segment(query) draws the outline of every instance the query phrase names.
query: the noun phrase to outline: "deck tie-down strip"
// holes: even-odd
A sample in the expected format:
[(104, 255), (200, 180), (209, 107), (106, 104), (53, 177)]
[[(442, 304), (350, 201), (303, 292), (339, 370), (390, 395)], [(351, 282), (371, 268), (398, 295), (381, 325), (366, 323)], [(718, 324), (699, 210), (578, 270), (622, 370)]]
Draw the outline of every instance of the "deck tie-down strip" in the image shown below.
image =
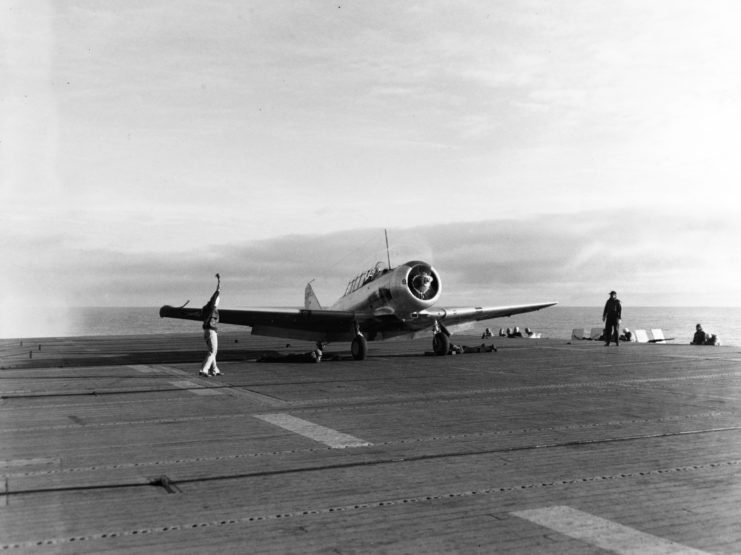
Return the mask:
[[(535, 393), (550, 394), (568, 390), (620, 387), (666, 382), (672, 383), (696, 380), (711, 380), (741, 377), (741, 372), (724, 372), (703, 374), (688, 376), (669, 376), (654, 378), (633, 378), (629, 379), (537, 385), (442, 391), (433, 395), (420, 395), (416, 397), (405, 394), (387, 394), (388, 403), (406, 403), (424, 401), (448, 402), (448, 398), (454, 397), (457, 402), (460, 397), (478, 395), (495, 395), (515, 393)], [(146, 389), (142, 390), (123, 388), (113, 389), (72, 391), (67, 390), (32, 393), (25, 389), (4, 391), (0, 396), (0, 400), (11, 399), (86, 396), (163, 393), (171, 389)], [(287, 401), (262, 393), (258, 393), (247, 388), (228, 385), (215, 385), (207, 389), (220, 389), (232, 394), (246, 396), (251, 399), (272, 405), (284, 406)], [(336, 404), (336, 398), (318, 398), (305, 401), (291, 401), (293, 407), (308, 407), (319, 404)], [(356, 403), (370, 400), (377, 402), (378, 396), (343, 396), (344, 403)]]
[[(61, 459), (49, 459), (49, 465), (53, 460), (54, 468), (37, 469), (22, 469), (3, 473), (9, 477), (23, 477), (39, 475), (64, 474), (109, 470), (118, 470), (127, 468), (162, 467), (166, 465), (235, 460), (273, 456), (282, 456), (300, 453), (311, 453), (332, 448), (330, 447), (311, 447), (294, 449), (193, 457), (183, 457), (175, 459), (132, 462), (121, 462), (80, 467), (61, 467)], [(677, 422), (709, 417), (725, 416), (733, 414), (727, 410), (653, 419), (634, 419), (601, 423), (585, 423), (546, 427), (496, 430), (456, 434), (442, 434), (434, 436), (402, 438), (369, 445), (394, 446), (429, 442), (462, 440), (503, 436), (513, 436), (517, 434), (531, 435), (536, 433), (562, 431), (596, 429), (606, 426), (622, 426), (639, 423), (662, 422)], [(5, 461), (7, 468), (28, 466), (30, 461), (19, 460), (17, 461)], [(186, 421), (200, 418), (216, 419), (254, 415), (241, 415), (220, 415), (205, 417), (189, 417)], [(183, 419), (167, 420), (161, 421), (167, 423), (181, 421)], [(3, 469), (3, 461), (0, 461), (0, 469)], [(729, 431), (729, 427), (721, 431)]]
[(110, 531), (80, 535), (11, 542), (0, 544), (0, 551), (19, 549), (27, 549), (43, 546), (70, 544), (126, 537), (131, 537), (197, 529), (250, 524), (308, 516), (339, 513), (361, 510), (464, 498), (476, 496), (507, 494), (530, 489), (579, 485), (615, 480), (641, 478), (675, 473), (721, 469), (741, 465), (741, 460), (726, 461), (673, 468), (668, 468), (600, 476), (577, 478), (489, 488), (484, 489), (391, 499), (320, 508), (310, 508), (290, 512), (267, 514), (255, 514), (241, 517), (172, 524), (153, 527)]

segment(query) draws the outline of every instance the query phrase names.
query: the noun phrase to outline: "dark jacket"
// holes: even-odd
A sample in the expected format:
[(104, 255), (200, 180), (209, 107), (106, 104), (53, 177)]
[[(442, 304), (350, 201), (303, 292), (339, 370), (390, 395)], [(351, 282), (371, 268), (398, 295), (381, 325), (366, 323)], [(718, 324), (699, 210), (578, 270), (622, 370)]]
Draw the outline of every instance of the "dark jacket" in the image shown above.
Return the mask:
[(220, 293), (218, 288), (214, 293), (209, 301), (202, 309), (203, 330), (217, 330), (217, 324), (219, 320), (219, 313), (215, 303)]
[(610, 320), (620, 320), (622, 311), (621, 302), (617, 298), (613, 299), (611, 298), (607, 300), (603, 313), (603, 318)]

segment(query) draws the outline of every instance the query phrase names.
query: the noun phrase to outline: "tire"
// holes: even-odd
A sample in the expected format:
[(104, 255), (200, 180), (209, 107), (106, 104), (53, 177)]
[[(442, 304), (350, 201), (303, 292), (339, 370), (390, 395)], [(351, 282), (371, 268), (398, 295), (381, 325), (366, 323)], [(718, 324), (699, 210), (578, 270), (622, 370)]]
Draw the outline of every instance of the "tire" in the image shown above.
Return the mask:
[(449, 351), (450, 343), (448, 336), (443, 333), (436, 333), (433, 337), (433, 350), (436, 355), (440, 356), (447, 355)]
[(367, 350), (367, 341), (365, 337), (361, 335), (357, 335), (352, 341), (351, 346), (351, 350), (352, 356), (354, 360), (363, 360), (366, 358)]

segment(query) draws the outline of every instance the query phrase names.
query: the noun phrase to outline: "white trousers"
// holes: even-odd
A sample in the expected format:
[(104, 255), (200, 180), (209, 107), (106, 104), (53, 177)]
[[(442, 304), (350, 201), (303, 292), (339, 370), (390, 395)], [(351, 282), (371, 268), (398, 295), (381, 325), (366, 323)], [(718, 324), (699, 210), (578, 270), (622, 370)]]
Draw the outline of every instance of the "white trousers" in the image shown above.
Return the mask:
[(214, 330), (206, 329), (204, 332), (204, 336), (208, 349), (208, 353), (204, 362), (201, 372), (207, 372), (211, 370), (218, 371), (218, 368), (216, 362), (216, 357), (218, 346), (217, 332)]

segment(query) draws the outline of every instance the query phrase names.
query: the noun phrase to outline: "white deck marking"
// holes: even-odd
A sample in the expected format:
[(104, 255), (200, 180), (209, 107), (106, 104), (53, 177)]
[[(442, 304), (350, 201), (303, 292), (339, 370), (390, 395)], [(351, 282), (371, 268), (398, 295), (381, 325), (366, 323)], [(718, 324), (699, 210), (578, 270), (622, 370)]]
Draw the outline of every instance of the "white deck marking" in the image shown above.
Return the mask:
[(189, 372), (186, 372), (180, 369), (161, 364), (156, 365), (129, 365), (129, 367), (143, 373), (168, 374), (174, 376), (188, 376), (193, 375)]
[(283, 413), (274, 413), (268, 414), (255, 415), (255, 417), (269, 423), (280, 427), (325, 444), (333, 448), (342, 448), (368, 446), (373, 444), (347, 434)]
[(707, 554), (701, 551), (646, 533), (634, 529), (566, 506), (555, 506), (537, 509), (512, 512), (513, 515), (551, 529), (567, 536), (581, 540), (606, 550), (621, 554)]
[(184, 381), (169, 382), (173, 385), (179, 388), (187, 389), (192, 393), (198, 395), (220, 395), (223, 393), (215, 389), (204, 387), (194, 382), (186, 380), (182, 380)]
[(158, 371), (157, 369), (150, 365), (129, 365), (129, 368), (131, 368), (140, 372), (145, 373), (157, 373)]

